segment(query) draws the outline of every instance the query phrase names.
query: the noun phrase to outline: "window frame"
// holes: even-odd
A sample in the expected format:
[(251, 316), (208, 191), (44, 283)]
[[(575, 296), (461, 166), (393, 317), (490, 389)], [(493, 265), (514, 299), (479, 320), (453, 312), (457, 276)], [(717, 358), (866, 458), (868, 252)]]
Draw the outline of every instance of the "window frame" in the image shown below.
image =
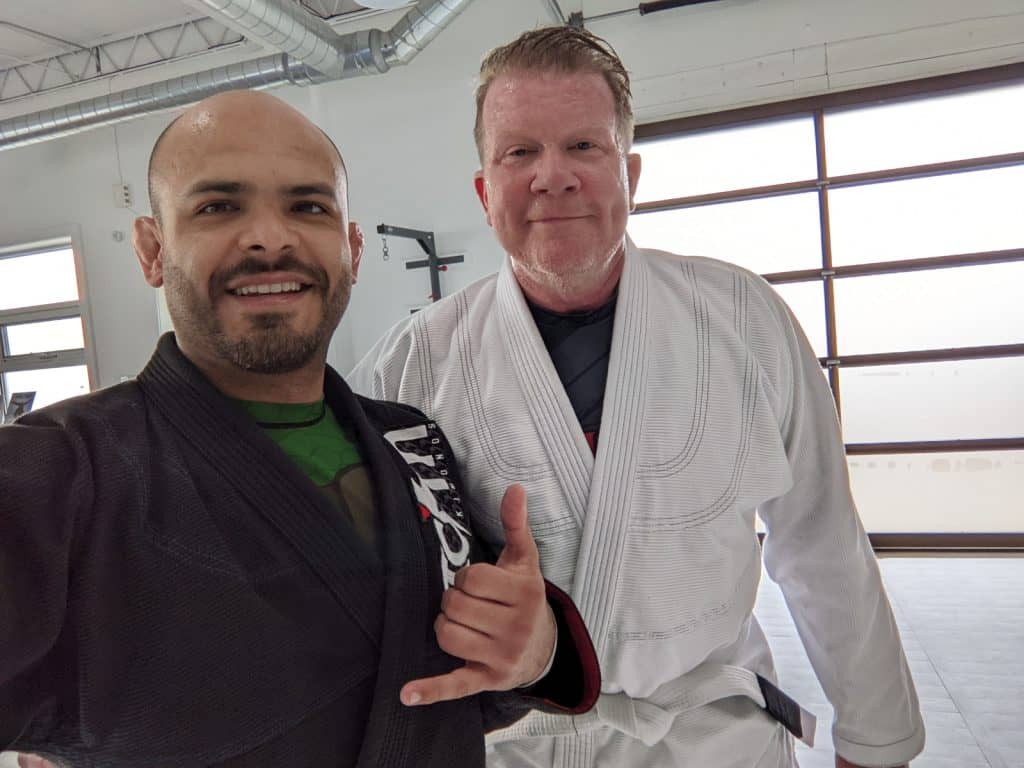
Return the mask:
[[(825, 145), (825, 115), (836, 111), (927, 98), (1024, 82), (1024, 62), (1008, 65), (729, 110), (648, 123), (635, 127), (636, 143), (758, 123), (767, 123), (801, 116), (813, 118), (817, 167), (816, 177), (791, 182), (638, 203), (634, 211), (639, 214), (816, 191), (818, 198), (822, 267), (762, 275), (771, 284), (820, 281), (824, 295), (827, 355), (818, 359), (827, 372), (837, 411), (842, 416), (841, 369), (851, 367), (1024, 356), (1024, 343), (850, 355), (843, 355), (838, 352), (834, 281), (852, 277), (1024, 261), (1024, 247), (995, 251), (951, 254), (927, 258), (833, 266), (829, 208), (830, 190), (894, 181), (1024, 165), (1024, 151), (833, 176), (828, 175)], [(1024, 550), (1024, 532), (1003, 534), (987, 533), (940, 534), (936, 533), (870, 534), (875, 549), (974, 550)], [(1006, 438), (868, 443), (847, 443), (846, 455), (910, 454), (1024, 449), (1024, 435)]]
[[(4, 409), (11, 393), (6, 391), (3, 374), (24, 371), (33, 371), (85, 365), (90, 391), (97, 389), (97, 368), (84, 266), (81, 257), (81, 235), (77, 226), (69, 224), (41, 232), (36, 232), (34, 236), (0, 246), (0, 260), (59, 250), (71, 249), (75, 269), (79, 300), (59, 302), (0, 310), (0, 404)], [(13, 325), (79, 317), (82, 323), (83, 347), (77, 349), (49, 351), (17, 355), (7, 355), (8, 344), (7, 328)]]

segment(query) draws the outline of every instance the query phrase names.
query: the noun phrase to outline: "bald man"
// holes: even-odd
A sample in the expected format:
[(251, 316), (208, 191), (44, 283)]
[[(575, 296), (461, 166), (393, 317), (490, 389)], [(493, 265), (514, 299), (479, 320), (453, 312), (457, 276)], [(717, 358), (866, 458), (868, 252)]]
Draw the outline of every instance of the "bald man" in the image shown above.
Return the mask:
[(541, 577), (521, 487), (512, 486), (500, 507), (508, 544), (495, 561), (479, 545), (451, 450), (439, 427), (413, 408), (357, 397), (325, 362), (328, 342), (347, 305), (363, 245), (358, 226), (348, 221), (345, 172), (340, 154), (323, 132), (286, 104), (264, 93), (234, 92), (208, 98), (175, 120), (157, 143), (150, 165), (153, 216), (135, 221), (133, 245), (147, 283), (164, 289), (175, 332), (164, 336), (138, 379), (29, 414), (0, 434), (0, 746), (82, 766), (483, 766), (485, 730), (511, 723), (530, 708), (573, 714), (591, 707), (600, 686), (594, 652), (573, 604)]

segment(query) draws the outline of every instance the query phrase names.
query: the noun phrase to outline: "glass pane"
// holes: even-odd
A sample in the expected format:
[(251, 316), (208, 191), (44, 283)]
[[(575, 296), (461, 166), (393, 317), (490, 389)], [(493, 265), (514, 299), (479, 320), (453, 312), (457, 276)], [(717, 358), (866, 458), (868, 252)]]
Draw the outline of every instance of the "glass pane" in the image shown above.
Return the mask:
[(795, 314), (816, 355), (821, 358), (827, 356), (826, 332), (823, 285), (820, 280), (807, 282), (782, 284), (773, 286)]
[(825, 134), (828, 172), (831, 176), (1024, 151), (1024, 85), (1019, 84), (999, 88), (836, 112), (825, 112)]
[(84, 394), (90, 391), (86, 366), (71, 366), (66, 367), (4, 373), (4, 390), (8, 398), (15, 392), (36, 391), (33, 409), (35, 410), (67, 398)]
[(728, 190), (741, 189), (817, 178), (817, 168), (813, 119), (808, 116), (792, 119), (703, 132), (635, 144), (634, 151), (642, 156), (642, 167), (636, 198), (637, 202), (668, 199)]
[(1021, 394), (1024, 390), (1024, 357), (974, 360), (839, 369), (844, 439), (848, 443), (1013, 437), (1024, 435), (1024, 407)]
[(1020, 166), (832, 190), (830, 194), (830, 207), (833, 265), (842, 265), (1024, 247), (1024, 221), (1020, 191), (1024, 186), (1024, 166)]
[(708, 205), (678, 210), (639, 214), (629, 217), (628, 234), (642, 247), (654, 248), (692, 255), (709, 256), (738, 264), (759, 274), (822, 267), (817, 194), (807, 193), (752, 200)]
[(84, 348), (84, 339), (81, 319), (76, 317), (42, 322), (11, 325), (6, 327), (8, 346), (7, 354), (11, 356), (60, 350), (79, 349)]
[(1024, 287), (1024, 262), (1009, 263), (841, 279), (835, 281), (838, 345), (840, 354), (853, 354), (1003, 344), (1024, 343), (1024, 303), (1021, 298)]
[(1024, 532), (1024, 507), (1020, 504), (1024, 494), (1024, 452), (1020, 451), (863, 456), (848, 457), (853, 494), (866, 529), (870, 532), (914, 533), (919, 532)]
[(67, 249), (0, 258), (0, 310), (79, 300), (79, 296), (73, 250)]

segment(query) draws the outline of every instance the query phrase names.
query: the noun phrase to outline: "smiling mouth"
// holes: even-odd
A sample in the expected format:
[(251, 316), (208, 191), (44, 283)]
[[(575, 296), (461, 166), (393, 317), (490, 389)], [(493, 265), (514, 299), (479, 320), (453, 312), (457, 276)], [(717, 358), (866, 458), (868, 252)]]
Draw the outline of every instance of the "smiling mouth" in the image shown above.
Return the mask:
[(294, 281), (288, 282), (260, 284), (240, 287), (227, 292), (231, 295), (240, 297), (251, 296), (261, 296), (275, 294), (292, 294), (306, 292), (311, 286), (302, 284)]

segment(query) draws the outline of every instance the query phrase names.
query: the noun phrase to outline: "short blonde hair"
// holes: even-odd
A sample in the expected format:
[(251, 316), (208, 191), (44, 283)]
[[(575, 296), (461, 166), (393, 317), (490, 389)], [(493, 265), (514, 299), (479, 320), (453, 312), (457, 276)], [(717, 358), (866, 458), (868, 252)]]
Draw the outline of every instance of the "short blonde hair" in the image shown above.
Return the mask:
[(476, 113), (474, 136), (479, 156), (483, 158), (483, 106), (489, 87), (495, 78), (511, 72), (529, 72), (565, 74), (586, 73), (601, 74), (609, 86), (613, 97), (620, 140), (624, 152), (632, 146), (634, 122), (632, 107), (629, 75), (620, 58), (605, 40), (585, 30), (566, 26), (551, 26), (528, 31), (509, 43), (494, 49), (485, 57), (481, 65), (476, 96)]

